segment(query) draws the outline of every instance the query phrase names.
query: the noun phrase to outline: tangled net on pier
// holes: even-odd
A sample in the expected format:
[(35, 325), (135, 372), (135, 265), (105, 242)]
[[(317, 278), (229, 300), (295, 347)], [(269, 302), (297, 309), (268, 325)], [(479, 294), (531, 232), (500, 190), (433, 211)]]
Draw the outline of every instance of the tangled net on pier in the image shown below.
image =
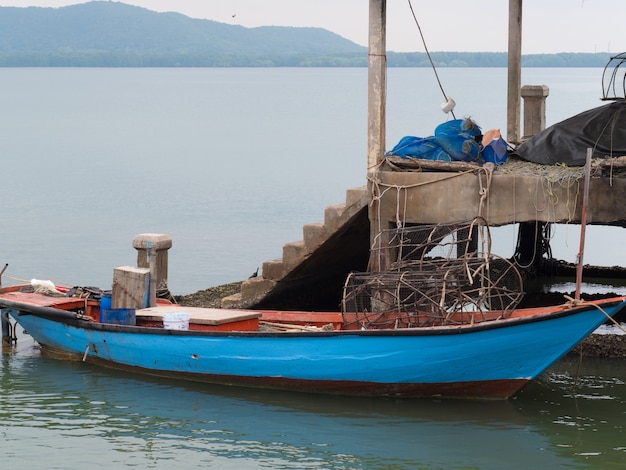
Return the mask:
[(507, 317), (522, 299), (522, 277), (512, 262), (490, 253), (491, 240), (488, 227), (483, 219), (476, 219), (469, 222), (403, 227), (383, 232), (382, 237), (388, 241), (379, 245), (379, 256), (394, 260), (388, 270), (381, 272), (351, 273), (345, 282), (342, 308), (345, 323), (357, 323), (360, 328), (406, 328), (426, 326), (475, 323)]

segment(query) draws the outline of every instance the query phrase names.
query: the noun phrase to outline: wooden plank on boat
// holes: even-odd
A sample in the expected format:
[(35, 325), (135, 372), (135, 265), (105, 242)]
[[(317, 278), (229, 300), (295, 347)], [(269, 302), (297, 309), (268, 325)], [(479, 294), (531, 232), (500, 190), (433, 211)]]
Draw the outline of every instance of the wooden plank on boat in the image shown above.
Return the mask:
[(68, 310), (80, 308), (84, 308), (86, 305), (86, 300), (81, 298), (70, 298), (66, 296), (50, 296), (32, 292), (25, 292), (14, 291), (10, 292), (6, 292), (0, 295), (1, 298), (12, 301), (40, 307), (47, 307), (56, 308), (64, 310)]
[(112, 303), (111, 307), (114, 309), (127, 308), (140, 309), (147, 306), (148, 296), (150, 268), (123, 266), (114, 269), (112, 292)]
[(320, 328), (332, 324), (335, 330), (343, 329), (344, 320), (341, 312), (321, 312), (299, 311), (271, 311), (263, 310), (260, 321), (268, 324), (273, 323), (298, 325), (299, 326), (310, 326)]
[(21, 302), (37, 306), (57, 308), (67, 310), (84, 307), (85, 305), (85, 299), (77, 298), (73, 299), (65, 296), (49, 296), (31, 292), (11, 292), (2, 295), (3, 298), (17, 302)]
[(188, 313), (190, 316), (190, 323), (201, 324), (215, 326), (231, 323), (249, 320), (258, 320), (261, 316), (260, 312), (248, 310), (235, 310), (214, 308), (186, 307), (178, 305), (170, 306), (159, 306), (138, 310), (136, 312), (136, 318), (151, 321), (162, 321), (164, 315), (170, 313)]

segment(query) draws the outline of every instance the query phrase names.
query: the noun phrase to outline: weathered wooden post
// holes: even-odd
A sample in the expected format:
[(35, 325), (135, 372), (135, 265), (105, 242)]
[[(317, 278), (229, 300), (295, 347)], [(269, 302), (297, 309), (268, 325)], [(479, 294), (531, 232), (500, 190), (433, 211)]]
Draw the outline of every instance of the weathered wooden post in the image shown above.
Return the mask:
[[(369, 5), (368, 97), (368, 131), (367, 142), (368, 146), (367, 165), (367, 174), (372, 173), (376, 171), (385, 151), (386, 115), (386, 72), (387, 68), (386, 57), (386, 0), (370, 0)], [(378, 216), (377, 209), (380, 201), (374, 200), (370, 206), (369, 216), (370, 224), (370, 235), (371, 243), (376, 243), (380, 246), (386, 246), (386, 242), (380, 239), (385, 232), (378, 232), (382, 228)], [(383, 268), (387, 263), (386, 259), (387, 253), (383, 253), (382, 250), (371, 250), (369, 270), (377, 271)], [(370, 192), (372, 187), (370, 182)]]
[(370, 0), (369, 7), (369, 37), (368, 70), (368, 163), (367, 167), (368, 172), (375, 168), (382, 158), (385, 150), (385, 111), (386, 103), (385, 99), (386, 83), (386, 0)]
[(10, 324), (9, 319), (8, 309), (0, 309), (0, 319), (2, 339), (2, 344), (11, 344), (13, 341), (13, 337), (11, 333), (12, 329)]
[(508, 43), (508, 78), (507, 101), (507, 134), (506, 139), (509, 143), (518, 144), (520, 140), (520, 116), (521, 102), (520, 98), (521, 78), (521, 55), (522, 33), (522, 0), (509, 0), (509, 20)]
[(127, 266), (114, 268), (112, 291), (111, 296), (111, 308), (115, 310), (118, 309), (140, 309), (155, 305), (150, 305), (150, 270), (146, 268)]

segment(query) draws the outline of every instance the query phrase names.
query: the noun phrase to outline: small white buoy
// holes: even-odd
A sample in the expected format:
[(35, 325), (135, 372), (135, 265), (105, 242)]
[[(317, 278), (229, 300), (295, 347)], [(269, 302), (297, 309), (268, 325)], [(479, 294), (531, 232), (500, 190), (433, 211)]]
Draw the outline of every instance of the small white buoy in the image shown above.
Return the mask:
[(454, 109), (456, 105), (455, 101), (451, 98), (447, 97), (443, 103), (440, 106), (442, 110), (446, 114), (450, 112)]

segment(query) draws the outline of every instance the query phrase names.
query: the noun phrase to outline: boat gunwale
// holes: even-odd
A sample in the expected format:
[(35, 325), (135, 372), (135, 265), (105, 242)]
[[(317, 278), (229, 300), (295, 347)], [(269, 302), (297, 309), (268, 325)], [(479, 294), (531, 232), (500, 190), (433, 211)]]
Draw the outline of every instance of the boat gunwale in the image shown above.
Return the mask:
[(7, 300), (0, 298), (0, 308), (15, 312), (19, 315), (33, 315), (73, 326), (78, 328), (115, 333), (167, 335), (176, 336), (213, 337), (236, 337), (259, 338), (268, 337), (275, 338), (314, 337), (375, 336), (431, 336), (465, 334), (551, 320), (577, 314), (590, 308), (598, 309), (602, 312), (600, 305), (605, 308), (623, 304), (619, 310), (626, 308), (626, 296), (622, 296), (603, 300), (586, 302), (577, 306), (523, 317), (516, 317), (478, 322), (472, 325), (453, 325), (392, 329), (347, 330), (291, 331), (272, 332), (264, 331), (218, 331), (196, 330), (179, 330), (151, 327), (111, 324), (94, 322), (75, 312), (55, 308), (35, 306)]

